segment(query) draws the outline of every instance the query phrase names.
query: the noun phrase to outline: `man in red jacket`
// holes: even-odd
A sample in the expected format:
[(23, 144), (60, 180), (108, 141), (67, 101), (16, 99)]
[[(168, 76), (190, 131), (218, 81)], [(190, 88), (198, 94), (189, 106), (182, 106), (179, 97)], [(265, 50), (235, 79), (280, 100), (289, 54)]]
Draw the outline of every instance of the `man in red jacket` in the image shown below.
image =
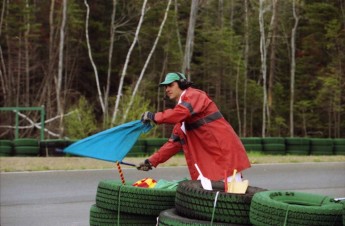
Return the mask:
[[(205, 92), (191, 87), (191, 84), (182, 73), (167, 73), (164, 83), (163, 81), (160, 85), (165, 87), (167, 97), (177, 103), (173, 109), (169, 109), (162, 112), (145, 112), (142, 116), (142, 122), (152, 121), (158, 124), (166, 123), (175, 124), (172, 134), (168, 141), (155, 153), (139, 165), (138, 169), (147, 171), (166, 161), (181, 150), (183, 150), (191, 177), (194, 181), (198, 178), (199, 174), (195, 166), (197, 164), (204, 177), (215, 181), (230, 177), (235, 169), (240, 172), (250, 167), (250, 163), (243, 145), (231, 126), (224, 118), (213, 101), (209, 98)], [(238, 179), (239, 173), (236, 178)]]

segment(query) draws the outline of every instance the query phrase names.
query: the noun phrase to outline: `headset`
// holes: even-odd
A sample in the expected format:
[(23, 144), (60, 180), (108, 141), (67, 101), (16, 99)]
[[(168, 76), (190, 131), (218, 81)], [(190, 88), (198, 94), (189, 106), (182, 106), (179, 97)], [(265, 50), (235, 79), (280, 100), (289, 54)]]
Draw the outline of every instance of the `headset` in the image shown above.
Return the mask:
[(192, 86), (193, 82), (189, 81), (184, 78), (182, 77), (184, 77), (183, 74), (179, 73), (180, 72), (176, 72), (174, 73), (178, 75), (180, 79), (177, 81), (180, 89), (183, 90), (184, 90)]

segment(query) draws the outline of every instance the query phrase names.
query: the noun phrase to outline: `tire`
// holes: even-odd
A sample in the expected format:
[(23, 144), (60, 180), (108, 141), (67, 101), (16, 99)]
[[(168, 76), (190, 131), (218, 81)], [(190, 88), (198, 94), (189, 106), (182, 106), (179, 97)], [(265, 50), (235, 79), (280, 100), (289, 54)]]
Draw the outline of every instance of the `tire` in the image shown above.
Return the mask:
[(245, 145), (246, 144), (260, 144), (261, 146), (262, 142), (262, 138), (251, 137), (248, 137), (244, 138), (240, 138), (242, 143)]
[(244, 144), (245, 150), (248, 151), (255, 151), (262, 152), (263, 150), (262, 144)]
[(12, 147), (13, 146), (13, 142), (10, 140), (0, 140), (0, 147), (4, 146), (8, 146)]
[(131, 226), (143, 226), (147, 225), (150, 226), (155, 225), (157, 221), (155, 217), (150, 217), (139, 215), (120, 213), (103, 209), (95, 205), (92, 205), (90, 209), (90, 216), (89, 220), (90, 226), (112, 226), (116, 225)]
[(145, 215), (158, 216), (161, 211), (172, 208), (174, 207), (174, 203), (176, 191), (174, 190), (161, 189), (149, 188), (135, 187), (130, 185), (122, 185), (120, 181), (106, 180), (100, 182), (98, 186), (96, 197), (96, 202), (97, 206), (109, 210), (116, 211), (120, 210), (121, 212)]
[(281, 137), (264, 137), (266, 138), (262, 138), (262, 143), (265, 144), (285, 144), (285, 139)]
[(280, 144), (276, 143), (278, 144), (264, 144), (263, 147), (264, 150), (262, 151), (266, 154), (279, 155), (284, 155), (286, 154), (285, 145), (286, 144)]
[[(175, 208), (165, 210), (160, 213), (158, 220), (158, 225), (161, 226), (197, 226), (210, 225), (211, 222), (209, 221), (198, 220), (184, 217), (177, 214), (177, 212)], [(240, 225), (232, 224), (215, 222), (214, 221), (212, 225), (217, 226), (238, 226)]]
[(334, 150), (335, 154), (338, 155), (345, 155), (345, 145), (335, 145)]
[(0, 146), (0, 156), (11, 156), (13, 153), (13, 148), (10, 146)]
[(299, 192), (281, 191), (266, 191), (257, 193), (254, 196), (250, 208), (250, 221), (253, 225), (260, 226), (292, 225), (297, 226), (302, 226), (306, 225), (311, 226), (342, 226), (342, 210), (343, 206), (339, 203), (335, 203), (333, 199), (327, 196)]
[(333, 139), (334, 146), (335, 145), (345, 145), (345, 139), (341, 138), (335, 138), (337, 139)]
[(297, 138), (285, 138), (285, 141), (286, 145), (291, 146), (289, 145), (294, 145), (309, 146), (310, 144), (310, 139), (306, 138), (299, 138), (295, 137)]
[(310, 149), (309, 145), (300, 145), (294, 144), (290, 144), (286, 146), (286, 152), (287, 154), (298, 155), (309, 155), (310, 151)]
[(18, 156), (37, 156), (39, 153), (40, 148), (37, 146), (19, 146), (15, 147), (15, 155)]
[(17, 139), (13, 140), (14, 146), (38, 146), (39, 144), (38, 140), (37, 139), (27, 138), (20, 138), (22, 139)]
[(211, 221), (216, 194), (219, 191), (213, 219), (216, 222), (221, 222), (239, 224), (249, 224), (249, 212), (251, 200), (254, 194), (259, 191), (264, 191), (264, 189), (249, 186), (247, 190), (246, 194), (232, 194), (224, 192), (224, 182), (212, 182), (213, 191), (205, 190), (203, 189), (200, 181), (184, 181), (179, 184), (176, 192), (175, 207), (178, 214), (190, 218), (202, 220)]

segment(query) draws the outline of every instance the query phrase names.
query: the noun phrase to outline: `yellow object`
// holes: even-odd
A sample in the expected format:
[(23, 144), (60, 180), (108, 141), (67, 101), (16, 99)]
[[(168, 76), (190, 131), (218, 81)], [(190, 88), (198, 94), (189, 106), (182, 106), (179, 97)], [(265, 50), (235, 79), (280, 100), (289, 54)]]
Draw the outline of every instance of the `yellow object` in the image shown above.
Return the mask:
[(157, 182), (157, 181), (151, 178), (145, 178), (143, 179), (138, 181), (131, 185), (133, 186), (147, 188), (151, 188), (155, 187), (155, 186)]
[(249, 184), (249, 181), (247, 180), (245, 180), (241, 182), (236, 181), (235, 176), (237, 172), (236, 168), (233, 173), (232, 179), (229, 183), (228, 181), (227, 191), (225, 192), (230, 193), (241, 194), (245, 194)]

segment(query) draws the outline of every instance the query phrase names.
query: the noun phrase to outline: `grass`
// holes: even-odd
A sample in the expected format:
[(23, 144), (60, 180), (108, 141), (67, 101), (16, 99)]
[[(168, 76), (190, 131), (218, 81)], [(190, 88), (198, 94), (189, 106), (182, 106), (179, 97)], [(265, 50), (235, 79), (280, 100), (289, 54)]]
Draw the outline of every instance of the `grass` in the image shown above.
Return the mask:
[[(64, 170), (73, 170), (96, 169), (110, 169), (115, 167), (114, 163), (89, 158), (75, 157), (0, 157), (0, 172), (9, 172), (32, 171)], [(265, 155), (259, 152), (249, 152), (248, 155), (252, 164), (275, 163), (291, 163), (314, 162), (345, 162), (345, 155), (329, 156), (316, 156), (280, 155)], [(164, 167), (187, 166), (183, 155), (176, 155), (170, 159), (165, 163), (162, 164), (158, 167)], [(148, 157), (143, 157), (138, 158), (132, 157), (125, 158), (123, 161), (135, 164), (138, 164)], [(122, 165), (123, 168), (130, 168), (131, 166)]]

